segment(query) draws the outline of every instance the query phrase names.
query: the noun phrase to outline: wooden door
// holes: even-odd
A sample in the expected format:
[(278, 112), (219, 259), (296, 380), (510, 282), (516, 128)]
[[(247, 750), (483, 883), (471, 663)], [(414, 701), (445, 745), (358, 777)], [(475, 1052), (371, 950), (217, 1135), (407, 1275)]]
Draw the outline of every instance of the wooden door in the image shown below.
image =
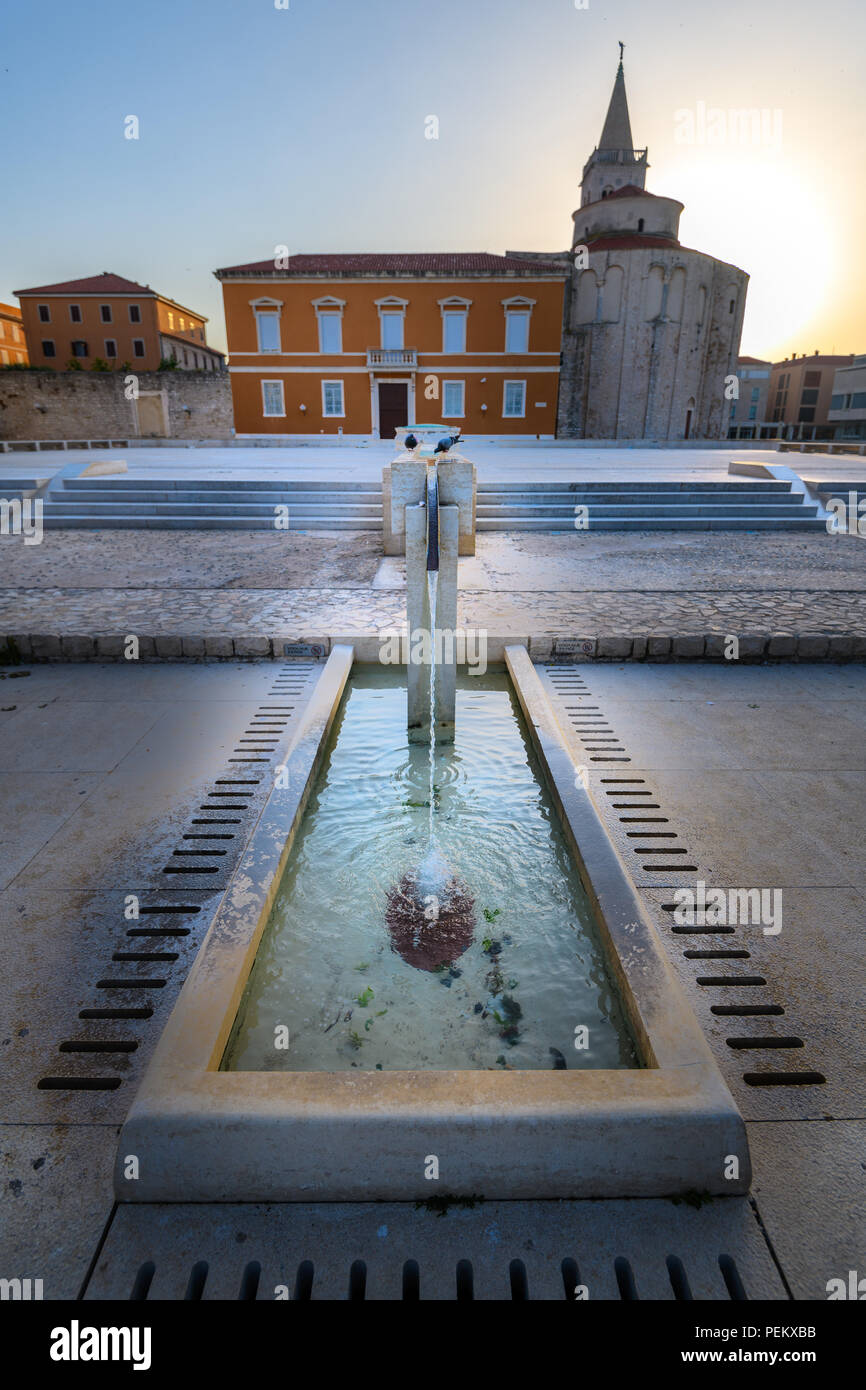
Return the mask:
[(408, 387), (407, 383), (389, 382), (380, 382), (378, 387), (379, 397), (379, 430), (381, 439), (395, 438), (396, 427), (408, 425)]

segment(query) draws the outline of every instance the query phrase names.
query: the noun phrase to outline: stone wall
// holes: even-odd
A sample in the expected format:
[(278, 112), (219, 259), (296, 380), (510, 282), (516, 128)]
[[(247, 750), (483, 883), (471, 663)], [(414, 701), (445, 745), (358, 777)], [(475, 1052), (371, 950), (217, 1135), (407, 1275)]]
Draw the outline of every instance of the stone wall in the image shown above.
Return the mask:
[(567, 291), (557, 432), (560, 438), (683, 440), (687, 411), (691, 409), (690, 438), (718, 440), (726, 434), (729, 403), (724, 397), (725, 377), (736, 370), (748, 277), (741, 270), (698, 252), (679, 247), (589, 252), (589, 269), (576, 269)]
[[(140, 435), (136, 402), (125, 398), (128, 373), (121, 371), (110, 373), (0, 370), (0, 440), (53, 440), (134, 439)], [(168, 418), (168, 437), (180, 439), (226, 439), (234, 436), (229, 372), (186, 371), (136, 372), (139, 393), (164, 392)]]

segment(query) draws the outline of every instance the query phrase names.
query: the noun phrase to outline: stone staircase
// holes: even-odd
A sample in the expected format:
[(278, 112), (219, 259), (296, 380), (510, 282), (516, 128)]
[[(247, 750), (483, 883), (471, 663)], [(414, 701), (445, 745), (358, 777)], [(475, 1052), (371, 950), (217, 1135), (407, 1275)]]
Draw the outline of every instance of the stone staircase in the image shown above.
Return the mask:
[(286, 529), (281, 508), (288, 508), (288, 530), (382, 530), (382, 486), (371, 482), (162, 479), (124, 478), (56, 479), (46, 494), (43, 515), (44, 528), (123, 529), (207, 529), (262, 530)]
[[(59, 477), (45, 493), (43, 519), (45, 528), (272, 530), (285, 514), (276, 509), (288, 507), (288, 530), (382, 530), (382, 489), (375, 481), (297, 481)], [(728, 480), (720, 481), (633, 481), (478, 483), (477, 531), (572, 531), (584, 515), (575, 509), (586, 507), (584, 529), (595, 531), (696, 530), (824, 530), (818, 507), (784, 480)], [(27, 480), (15, 480), (0, 486), (0, 495), (15, 496)], [(845, 496), (851, 484), (821, 484), (821, 491)]]
[[(570, 531), (576, 528), (594, 531), (696, 530), (825, 530), (825, 523), (818, 515), (818, 507), (793, 490), (788, 480), (747, 481), (730, 479), (722, 481), (601, 481), (578, 483), (479, 483), (477, 499), (477, 531)], [(576, 508), (587, 508), (586, 513), (578, 513)]]

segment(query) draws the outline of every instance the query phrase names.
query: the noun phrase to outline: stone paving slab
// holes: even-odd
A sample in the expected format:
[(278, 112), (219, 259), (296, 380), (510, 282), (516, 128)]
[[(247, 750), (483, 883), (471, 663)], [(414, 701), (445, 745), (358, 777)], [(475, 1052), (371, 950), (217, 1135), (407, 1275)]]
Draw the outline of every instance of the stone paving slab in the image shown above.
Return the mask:
[(117, 1126), (44, 1124), (29, 1125), (0, 1124), (0, 1184), (3, 1210), (0, 1225), (0, 1265), (4, 1277), (42, 1279), (44, 1300), (75, 1300), (83, 1286), (100, 1235), (110, 1215), (113, 1203), (111, 1186), (114, 1151), (119, 1133)]
[(25, 783), (7, 776), (0, 806), (0, 889), (6, 887), (68, 819), (76, 813), (82, 802), (102, 781), (100, 773), (42, 773), (30, 772)]
[(829, 1279), (843, 1279), (847, 1287), (851, 1270), (857, 1271), (857, 1279), (863, 1279), (866, 1266), (866, 1122), (862, 1118), (846, 1122), (801, 1124), (749, 1124), (748, 1131), (754, 1171), (753, 1190), (763, 1222), (795, 1299), (827, 1299)]

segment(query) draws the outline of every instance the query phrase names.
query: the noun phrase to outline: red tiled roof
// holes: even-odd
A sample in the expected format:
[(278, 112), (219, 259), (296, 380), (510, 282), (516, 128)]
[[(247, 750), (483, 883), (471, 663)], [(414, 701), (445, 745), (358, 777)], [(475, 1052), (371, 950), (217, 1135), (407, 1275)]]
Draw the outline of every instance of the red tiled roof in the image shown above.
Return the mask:
[(633, 184), (628, 184), (608, 194), (603, 201), (609, 201), (616, 198), (640, 196), (638, 197), (655, 198), (659, 196), (651, 193), (645, 189)]
[(622, 233), (606, 232), (595, 238), (587, 238), (585, 244), (590, 252), (610, 250), (652, 248), (680, 248), (680, 243), (676, 238), (659, 235), (633, 233), (627, 231)]
[(427, 275), (436, 276), (513, 275), (534, 276), (553, 274), (566, 278), (570, 270), (562, 264), (483, 253), (324, 253), (292, 255), (287, 269), (276, 269), (273, 259), (221, 268), (213, 272), (218, 279), (249, 276), (271, 276), (275, 278), (319, 276), (325, 277), (384, 274), (398, 277)]
[(737, 358), (738, 365), (762, 365), (760, 366), (772, 365), (769, 360), (763, 359), (758, 359), (752, 356), (745, 355)]
[(134, 295), (138, 296), (157, 295), (151, 288), (109, 272), (104, 272), (99, 275), (86, 278), (12, 291), (18, 296), (38, 294), (47, 295), (81, 294)]

